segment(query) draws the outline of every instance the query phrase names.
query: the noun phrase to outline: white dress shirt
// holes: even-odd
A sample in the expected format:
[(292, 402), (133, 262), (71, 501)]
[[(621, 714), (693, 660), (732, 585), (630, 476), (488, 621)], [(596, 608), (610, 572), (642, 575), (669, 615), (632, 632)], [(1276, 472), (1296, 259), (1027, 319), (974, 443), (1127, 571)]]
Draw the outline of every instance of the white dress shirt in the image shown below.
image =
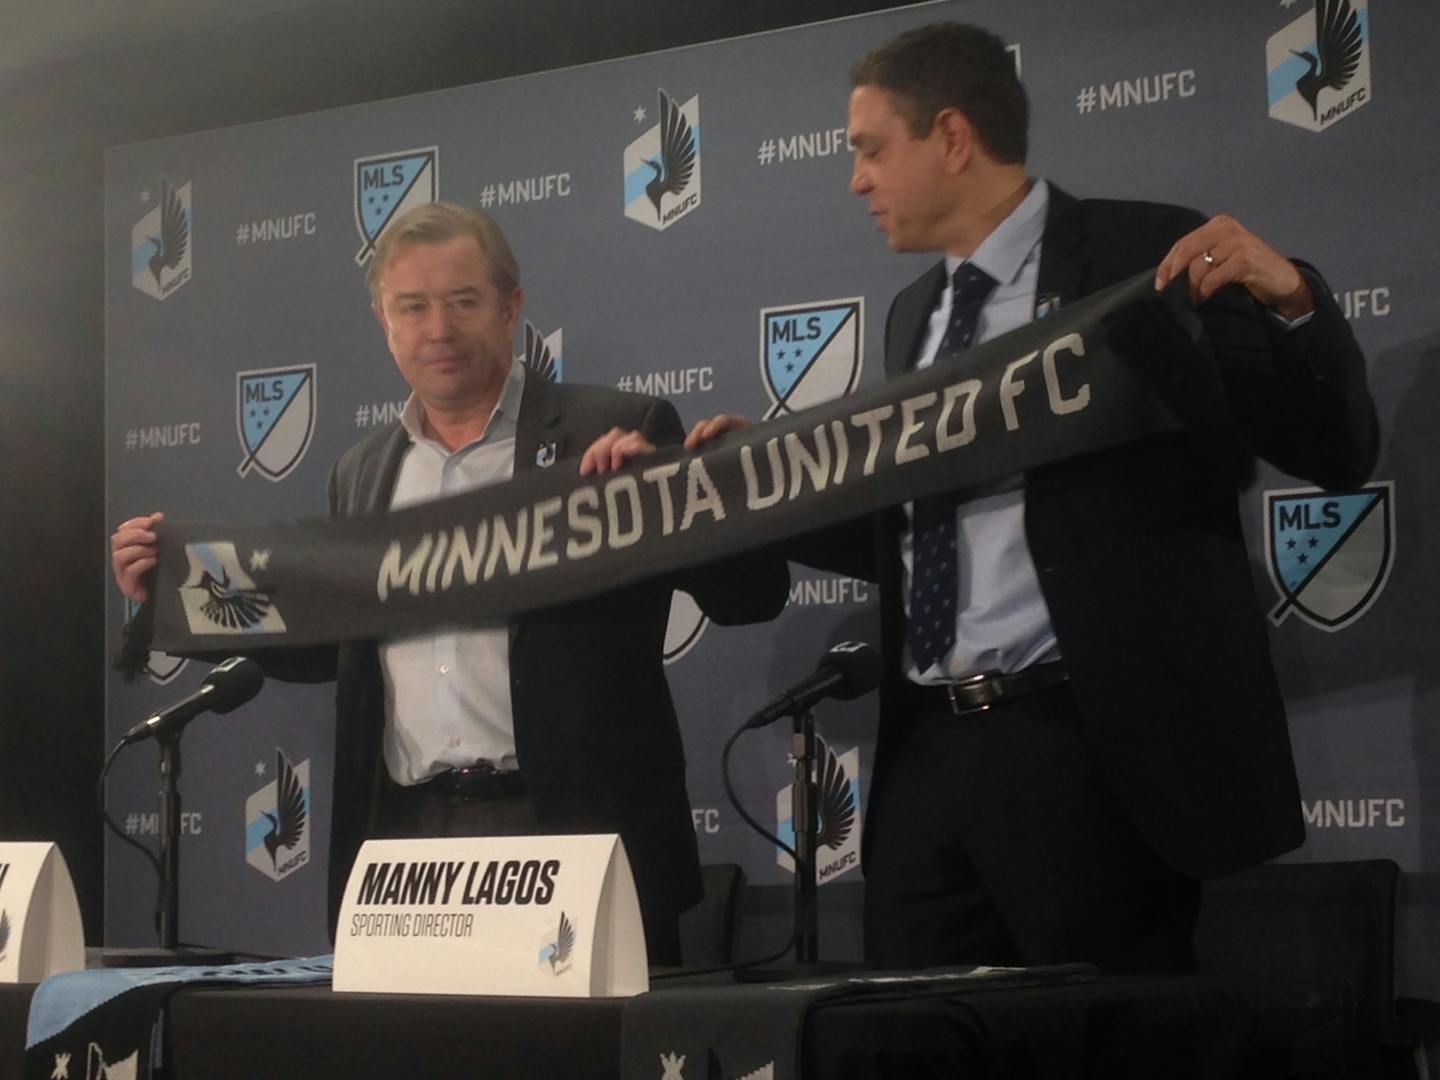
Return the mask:
[[(413, 785), (444, 769), (469, 766), (484, 759), (505, 770), (517, 767), (510, 686), (508, 625), (503, 620), (497, 624), (421, 634), (385, 641), (379, 650), (385, 690), (384, 758), (391, 778), (400, 785)], [(524, 364), (514, 363), (496, 406), (481, 437), (453, 451), (423, 433), (423, 406), (412, 393), (403, 410), (400, 422), (412, 440), (400, 467), (390, 505), (392, 510), (507, 481), (513, 474), (517, 419), (524, 386)]]

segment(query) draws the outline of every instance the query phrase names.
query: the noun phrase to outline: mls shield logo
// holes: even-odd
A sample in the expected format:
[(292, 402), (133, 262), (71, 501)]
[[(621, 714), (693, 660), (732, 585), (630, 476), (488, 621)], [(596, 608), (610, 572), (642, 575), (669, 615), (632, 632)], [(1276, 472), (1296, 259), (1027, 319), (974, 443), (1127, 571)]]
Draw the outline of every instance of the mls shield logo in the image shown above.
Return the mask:
[(310, 759), (294, 766), (277, 747), (275, 779), (251, 795), (245, 805), (245, 846), (247, 863), (274, 881), (280, 881), (308, 863), (310, 852), (309, 810), (310, 806)]
[(363, 243), (355, 257), (356, 265), (364, 265), (373, 257), (375, 245), (383, 231), (394, 218), (415, 207), (436, 201), (438, 197), (438, 146), (422, 148), (356, 159), (354, 165), (355, 223)]
[[(147, 676), (158, 685), (164, 685), (173, 680), (184, 668), (188, 662), (186, 658), (174, 656), (161, 651), (151, 650), (147, 655), (145, 670)], [(125, 606), (125, 620), (127, 624), (134, 618), (139, 609), (139, 604), (126, 597)]]
[(695, 646), (708, 624), (708, 618), (691, 595), (681, 590), (673, 591), (663, 650), (663, 662), (667, 666), (680, 660)]
[(1270, 117), (1318, 133), (1372, 100), (1367, 0), (1315, 0), (1314, 11), (1301, 16), (1268, 39), (1266, 49)]
[[(859, 776), (860, 762), (858, 746), (839, 756), (821, 739), (817, 738), (819, 808), (816, 850), (816, 876), (818, 885), (834, 881), (859, 866), (861, 825)], [(781, 789), (776, 796), (777, 837), (793, 847), (795, 842), (795, 828), (792, 813), (792, 784)], [(778, 865), (793, 873), (795, 864), (788, 854), (777, 849), (776, 857)]]
[[(662, 89), (658, 91), (659, 123), (630, 143), (623, 154), (625, 216), (661, 232), (700, 206), (701, 199), (699, 97), (694, 95), (681, 106)], [(636, 109), (636, 119), (643, 119), (644, 109)]]
[(524, 353), (515, 357), (516, 361), (525, 364), (528, 374), (553, 383), (563, 381), (563, 328), (558, 328), (552, 333), (543, 337), (533, 323), (526, 319), (524, 330)]
[[(136, 289), (158, 300), (164, 300), (191, 278), (191, 182), (175, 188), (162, 176), (158, 203), (132, 227), (132, 283)], [(142, 201), (148, 201), (150, 192), (142, 193)]]
[(863, 298), (853, 298), (765, 308), (760, 313), (760, 361), (762, 376), (773, 403), (765, 415), (765, 420), (827, 401), (855, 390), (862, 372)]
[(215, 542), (185, 545), (190, 570), (179, 592), (190, 632), (197, 635), (274, 633), (285, 632), (286, 624), (267, 593), (259, 590), (243, 568), (232, 542)]
[(1268, 571), (1281, 599), (1269, 616), (1276, 626), (1293, 612), (1309, 625), (1330, 632), (1341, 630), (1365, 615), (1384, 588), (1394, 559), (1394, 502), (1392, 482), (1379, 482), (1350, 493), (1326, 493), (1310, 488), (1266, 492), (1265, 542)]
[(280, 481), (300, 463), (313, 437), (316, 405), (316, 364), (237, 372), (236, 401), (237, 429), (245, 456), (236, 470), (244, 477), (252, 468), (271, 481)]

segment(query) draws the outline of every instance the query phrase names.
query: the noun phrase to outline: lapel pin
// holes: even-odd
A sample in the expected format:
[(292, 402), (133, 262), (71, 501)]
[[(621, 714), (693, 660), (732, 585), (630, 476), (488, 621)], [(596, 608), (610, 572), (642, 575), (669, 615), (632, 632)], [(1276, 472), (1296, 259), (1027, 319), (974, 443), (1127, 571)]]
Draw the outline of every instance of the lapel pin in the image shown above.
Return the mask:
[(536, 467), (547, 468), (553, 465), (557, 458), (557, 445), (555, 441), (543, 442), (538, 446), (535, 459)]
[(1060, 296), (1053, 292), (1037, 296), (1034, 312), (1034, 319), (1041, 319), (1059, 310), (1060, 306)]

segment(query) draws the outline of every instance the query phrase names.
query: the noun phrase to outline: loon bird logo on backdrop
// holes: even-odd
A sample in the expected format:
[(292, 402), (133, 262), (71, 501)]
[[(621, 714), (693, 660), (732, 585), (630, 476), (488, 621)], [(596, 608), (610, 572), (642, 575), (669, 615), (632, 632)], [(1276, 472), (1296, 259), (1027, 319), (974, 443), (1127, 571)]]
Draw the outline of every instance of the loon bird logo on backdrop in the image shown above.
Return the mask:
[[(625, 216), (661, 232), (699, 207), (701, 200), (701, 177), (699, 95), (693, 96), (680, 105), (662, 89), (658, 91), (659, 123), (626, 146), (623, 156)], [(636, 117), (643, 117), (643, 110), (636, 110)]]
[(1270, 613), (1271, 622), (1278, 626), (1293, 612), (1311, 626), (1334, 633), (1363, 617), (1383, 591), (1394, 560), (1394, 484), (1385, 480), (1348, 493), (1329, 493), (1313, 488), (1266, 491), (1265, 540), (1267, 568), (1281, 600)]
[(246, 801), (246, 862), (275, 881), (280, 881), (309, 862), (309, 795), (310, 763), (308, 759), (294, 766), (277, 746), (275, 779), (253, 793)]
[(563, 328), (558, 328), (551, 334), (542, 336), (534, 324), (526, 319), (524, 329), (524, 352), (514, 359), (525, 364), (528, 373), (550, 382), (563, 382)]
[(1270, 37), (1266, 47), (1268, 75), (1269, 113), (1272, 118), (1318, 133), (1370, 102), (1372, 97), (1367, 0), (1316, 0), (1313, 12), (1301, 16)]
[[(131, 256), (132, 283), (136, 289), (158, 300), (163, 300), (190, 280), (192, 269), (191, 244), (191, 183), (187, 182), (176, 189), (162, 176), (158, 203), (133, 226)], [(148, 201), (149, 192), (142, 194), (142, 200)]]
[[(817, 737), (819, 807), (816, 852), (816, 878), (821, 885), (834, 880), (859, 866), (860, 827), (859, 754), (858, 746), (838, 756), (823, 739)], [(777, 836), (792, 847), (795, 841), (795, 827), (792, 815), (792, 784), (777, 791), (776, 802)], [(776, 856), (778, 865), (793, 872), (795, 864), (787, 853), (777, 850)]]
[(236, 402), (237, 429), (245, 456), (236, 471), (242, 477), (254, 469), (271, 481), (281, 481), (300, 463), (311, 443), (315, 428), (317, 368), (315, 364), (237, 371)]
[(225, 541), (187, 544), (185, 550), (189, 565), (186, 579), (180, 590), (183, 609), (192, 632), (215, 634), (236, 634), (284, 632), (286, 624), (268, 594), (258, 589), (241, 564), (233, 544)]
[(373, 257), (375, 244), (390, 222), (408, 210), (437, 200), (439, 196), (438, 175), (438, 145), (354, 159), (354, 209), (356, 226), (363, 243), (355, 257), (356, 265), (363, 265)]
[(767, 420), (783, 413), (794, 412), (850, 393), (858, 386), (862, 370), (863, 298), (859, 297), (764, 308), (760, 314), (760, 368), (772, 404), (764, 416)]
[(668, 666), (680, 660), (695, 646), (708, 625), (708, 619), (695, 599), (687, 592), (677, 589), (672, 592), (672, 596), (663, 649), (663, 663)]

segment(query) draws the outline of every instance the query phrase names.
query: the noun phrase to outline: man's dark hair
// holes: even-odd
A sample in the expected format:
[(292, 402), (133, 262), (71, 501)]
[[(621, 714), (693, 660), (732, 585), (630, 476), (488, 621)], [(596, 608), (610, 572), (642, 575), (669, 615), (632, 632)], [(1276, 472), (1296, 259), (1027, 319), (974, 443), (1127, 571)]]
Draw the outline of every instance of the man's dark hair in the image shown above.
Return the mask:
[(871, 86), (890, 91), (915, 137), (928, 135), (940, 111), (955, 107), (967, 117), (989, 154), (1003, 164), (1022, 164), (1027, 157), (1028, 97), (1016, 74), (1014, 61), (1001, 38), (979, 27), (950, 21), (911, 29), (866, 54), (851, 68), (851, 87)]

